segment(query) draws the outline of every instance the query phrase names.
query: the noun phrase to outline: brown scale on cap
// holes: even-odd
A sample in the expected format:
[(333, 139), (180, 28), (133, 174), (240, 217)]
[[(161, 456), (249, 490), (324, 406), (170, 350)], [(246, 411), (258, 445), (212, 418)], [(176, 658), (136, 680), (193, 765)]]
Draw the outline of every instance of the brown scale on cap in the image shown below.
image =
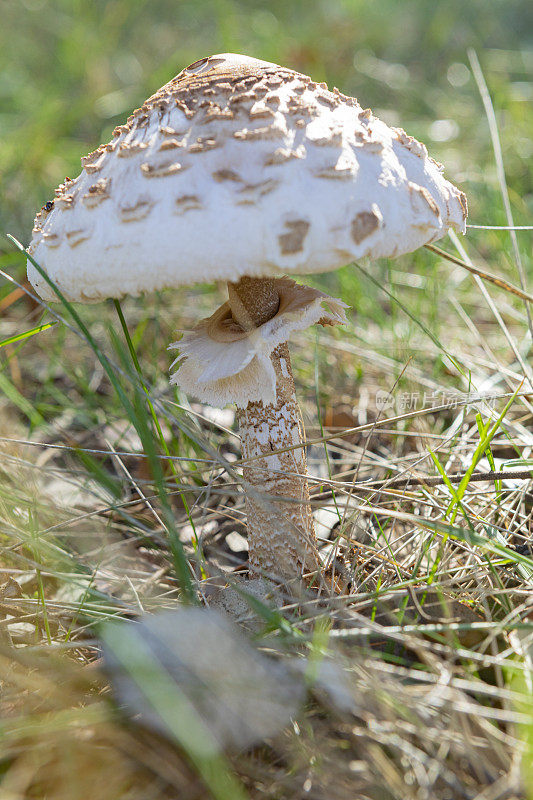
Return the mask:
[(127, 133), (130, 129), (130, 127), (128, 124), (124, 124), (116, 127), (113, 131), (113, 137), (117, 138), (121, 136), (123, 133)]
[(66, 232), (66, 238), (67, 242), (72, 249), (77, 246), (87, 239), (88, 239), (91, 234), (91, 230), (86, 228), (82, 229), (71, 230)]
[(173, 138), (165, 141), (159, 146), (158, 151), (165, 151), (172, 150), (184, 147), (186, 143), (182, 140), (180, 140)]
[(191, 194), (178, 197), (175, 202), (175, 213), (179, 214), (183, 214), (187, 211), (194, 210), (198, 210), (202, 209), (203, 205), (200, 199), (197, 195), (189, 195)]
[(465, 193), (461, 192), (460, 192), (458, 196), (458, 199), (462, 209), (464, 216), (465, 220), (467, 217), (468, 213), (467, 198)]
[(196, 153), (203, 152), (207, 150), (214, 149), (215, 147), (220, 146), (220, 142), (216, 139), (211, 137), (198, 137), (195, 143), (191, 144), (188, 148), (188, 153)]
[(89, 207), (94, 207), (104, 200), (109, 198), (109, 193), (111, 185), (111, 178), (101, 178), (94, 184), (89, 187), (87, 192), (82, 197), (84, 204)]
[(269, 139), (283, 139), (285, 135), (285, 131), (281, 128), (272, 125), (272, 126), (257, 128), (245, 128), (232, 134), (234, 138), (241, 141), (248, 141), (259, 140), (263, 141)]
[(223, 109), (219, 106), (214, 105), (209, 108), (200, 124), (206, 124), (213, 121), (230, 120), (234, 119), (234, 114), (232, 110), (225, 108)]
[(146, 199), (141, 199), (131, 204), (125, 204), (120, 207), (120, 215), (123, 222), (135, 222), (140, 220), (147, 216), (153, 206), (153, 202)]
[(262, 82), (261, 82), (257, 84), (256, 85), (254, 89), (255, 93), (258, 98), (263, 98), (269, 91), (268, 87)]
[(310, 227), (310, 223), (304, 220), (292, 220), (285, 223), (286, 232), (279, 235), (278, 239), (280, 247), (280, 251), (282, 255), (290, 255), (298, 253), (302, 251), (304, 242)]
[(59, 236), (57, 234), (49, 233), (44, 233), (42, 238), (46, 245), (50, 247), (55, 247), (59, 246), (60, 242)]
[(65, 209), (69, 209), (73, 208), (75, 200), (76, 194), (74, 193), (70, 194), (66, 193), (56, 198), (56, 203), (59, 208)]
[(296, 149), (280, 148), (276, 149), (272, 154), (268, 156), (263, 165), (265, 166), (281, 165), (293, 159), (300, 159), (305, 157), (305, 149), (301, 146)]
[(255, 102), (256, 96), (255, 92), (248, 91), (246, 92), (240, 92), (231, 96), (229, 100), (230, 105), (235, 106), (235, 105), (251, 103)]
[(421, 201), (427, 206), (436, 217), (440, 216), (439, 208), (435, 200), (430, 193), (429, 190), (412, 182), (408, 182), (408, 190), (410, 194), (411, 202), (415, 208), (417, 203)]
[(336, 131), (331, 129), (328, 134), (324, 136), (314, 137), (306, 136), (306, 139), (312, 144), (319, 146), (326, 146), (341, 147), (343, 143), (343, 135), (341, 130)]
[(258, 119), (273, 119), (275, 116), (275, 112), (267, 106), (263, 104), (262, 105), (256, 104), (249, 110), (249, 117), (251, 120)]
[(147, 148), (149, 144), (142, 142), (123, 142), (118, 146), (117, 157), (129, 157), (137, 154)]
[[(148, 99), (140, 108), (135, 110), (124, 125), (118, 126), (113, 133), (117, 137), (135, 128), (146, 124), (152, 111), (158, 109), (165, 114), (169, 103), (174, 103), (189, 120), (205, 108), (209, 108), (208, 114), (214, 119), (219, 117), (231, 119), (229, 108), (214, 111), (214, 98), (218, 97), (218, 105), (223, 97), (231, 108), (248, 103), (252, 104), (261, 98), (265, 98), (265, 102), (273, 106), (279, 105), (280, 99), (271, 93), (287, 82), (299, 79), (294, 92), (302, 94), (306, 88), (319, 91), (315, 100), (331, 109), (341, 104), (353, 105), (353, 99), (339, 93), (330, 91), (325, 83), (316, 84), (307, 76), (289, 69), (259, 62), (229, 62), (224, 58), (212, 56), (190, 65)], [(312, 107), (306, 106), (306, 113), (312, 113)]]
[(170, 163), (165, 163), (157, 165), (155, 164), (145, 163), (141, 164), (141, 169), (143, 176), (151, 178), (157, 178), (177, 174), (184, 171), (185, 167), (179, 162), (174, 162)]
[(221, 169), (213, 172), (213, 177), (218, 183), (228, 181), (237, 182), (242, 182), (243, 179), (234, 171), (229, 169)]
[(81, 166), (89, 173), (91, 167), (95, 166), (98, 161), (106, 151), (105, 149), (105, 145), (100, 145), (96, 150), (85, 156), (81, 158)]
[(253, 184), (249, 184), (244, 186), (238, 190), (237, 199), (237, 204), (256, 204), (261, 197), (277, 188), (280, 184), (280, 181), (275, 179), (266, 179), (266, 180)]
[(330, 92), (322, 92), (320, 93), (316, 93), (315, 96), (319, 103), (321, 103), (331, 109), (336, 108), (339, 104), (339, 100), (337, 96)]
[(366, 238), (377, 230), (380, 225), (380, 220), (378, 215), (373, 211), (368, 212), (360, 212), (354, 217), (351, 223), (350, 233), (353, 241), (358, 245)]
[(264, 100), (265, 104), (277, 109), (281, 103), (281, 99), (278, 94), (272, 93), (265, 96)]
[(340, 167), (336, 164), (313, 173), (315, 176), (324, 179), (347, 180), (353, 179), (353, 170), (348, 167)]
[(306, 116), (310, 118), (316, 115), (317, 112), (309, 106), (309, 104), (304, 102), (297, 97), (292, 97), (294, 98), (290, 98), (287, 104), (287, 113), (292, 115), (296, 115), (300, 114)]
[(163, 126), (159, 128), (159, 133), (164, 136), (175, 137), (185, 136), (187, 132), (186, 129), (179, 130), (168, 126)]

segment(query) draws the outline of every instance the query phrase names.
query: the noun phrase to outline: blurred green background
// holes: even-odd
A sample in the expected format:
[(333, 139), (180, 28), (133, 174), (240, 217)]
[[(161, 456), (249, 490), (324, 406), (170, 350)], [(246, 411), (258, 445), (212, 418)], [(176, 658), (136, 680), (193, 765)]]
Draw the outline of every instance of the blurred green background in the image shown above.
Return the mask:
[(531, 171), (533, 112), (533, 4), (528, 0), (338, 0), (258, 2), (243, 0), (2, 0), (0, 26), (0, 135), (1, 227), (28, 243), (34, 214), (65, 175), (75, 176), (80, 170), (79, 157), (110, 137), (112, 129), (148, 96), (187, 64), (207, 54), (226, 51), (240, 52), (293, 67), (357, 97), (389, 122), (402, 125), (410, 133), (426, 141), (432, 154), (446, 164), (448, 177), (461, 185), (469, 197), (472, 221), (505, 224), (492, 156), (488, 130), (479, 95), (468, 66), (467, 48), (477, 49), (496, 107), (516, 224), (525, 220), (533, 205)]

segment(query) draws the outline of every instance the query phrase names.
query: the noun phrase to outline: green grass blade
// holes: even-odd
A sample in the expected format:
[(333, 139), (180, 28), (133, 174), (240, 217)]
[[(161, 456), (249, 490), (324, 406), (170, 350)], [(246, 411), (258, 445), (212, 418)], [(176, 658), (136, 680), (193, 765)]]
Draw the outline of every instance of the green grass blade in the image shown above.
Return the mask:
[(54, 292), (84, 335), (102, 366), (117, 394), (128, 417), (134, 424), (144, 446), (156, 478), (156, 483), (163, 507), (165, 523), (169, 534), (174, 565), (183, 590), (189, 602), (195, 602), (196, 598), (189, 571), (188, 563), (176, 530), (173, 517), (167, 496), (161, 465), (154, 449), (152, 439), (146, 426), (145, 413), (140, 413), (138, 396), (134, 406), (126, 394), (108, 359), (96, 342), (85, 324), (73, 306), (65, 297), (45, 271), (32, 256), (28, 254), (20, 242), (14, 237), (8, 234), (8, 238), (21, 250)]
[[(490, 420), (483, 429), (483, 435), (472, 457), (471, 463), (467, 470), (456, 491), (456, 497), (449, 506), (447, 510), (448, 515), (458, 501), (462, 500), (470, 480), (470, 478), (476, 467), (501, 425), (509, 409), (514, 402), (524, 382), (522, 382), (512, 395), (494, 424), (490, 429)], [(457, 508), (452, 517), (452, 523), (454, 520), (457, 512)]]
[(27, 398), (23, 396), (4, 373), (0, 371), (0, 392), (4, 394), (11, 403), (18, 408), (21, 413), (29, 420), (30, 424), (34, 427), (45, 423), (44, 419)]
[(30, 337), (40, 333), (46, 330), (51, 328), (57, 324), (57, 320), (52, 322), (44, 324), (31, 329), (23, 333), (12, 336), (0, 341), (0, 348), (26, 339)]

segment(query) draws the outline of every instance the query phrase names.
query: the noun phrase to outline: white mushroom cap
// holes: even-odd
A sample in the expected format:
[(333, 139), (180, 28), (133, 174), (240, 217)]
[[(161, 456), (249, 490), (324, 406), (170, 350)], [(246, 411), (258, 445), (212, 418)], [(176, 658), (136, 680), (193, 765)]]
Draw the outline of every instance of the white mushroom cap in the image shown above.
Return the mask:
[[(199, 282), (326, 271), (363, 256), (393, 256), (409, 252), (444, 235), (449, 228), (465, 231), (466, 197), (442, 176), (442, 167), (429, 157), (425, 146), (398, 129), (389, 127), (352, 99), (287, 68), (239, 55), (221, 54), (196, 62), (159, 90), (115, 132), (113, 140), (83, 159), (83, 172), (74, 180), (66, 179), (56, 192), (56, 199), (38, 212), (29, 251), (69, 300), (90, 301)], [(56, 296), (29, 262), (28, 277), (45, 300)]]

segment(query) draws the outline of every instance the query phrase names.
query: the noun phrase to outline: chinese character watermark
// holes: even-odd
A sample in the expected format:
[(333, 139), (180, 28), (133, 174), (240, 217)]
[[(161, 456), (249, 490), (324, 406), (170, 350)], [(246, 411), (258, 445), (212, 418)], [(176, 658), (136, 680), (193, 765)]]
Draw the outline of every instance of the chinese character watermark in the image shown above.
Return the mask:
[(393, 393), (378, 389), (375, 395), (375, 406), (378, 411), (383, 412), (390, 409), (402, 414), (419, 409), (426, 408), (454, 409), (468, 405), (482, 403), (493, 408), (497, 398), (492, 395), (484, 395), (477, 392), (467, 392), (439, 390), (419, 392), (404, 392)]

